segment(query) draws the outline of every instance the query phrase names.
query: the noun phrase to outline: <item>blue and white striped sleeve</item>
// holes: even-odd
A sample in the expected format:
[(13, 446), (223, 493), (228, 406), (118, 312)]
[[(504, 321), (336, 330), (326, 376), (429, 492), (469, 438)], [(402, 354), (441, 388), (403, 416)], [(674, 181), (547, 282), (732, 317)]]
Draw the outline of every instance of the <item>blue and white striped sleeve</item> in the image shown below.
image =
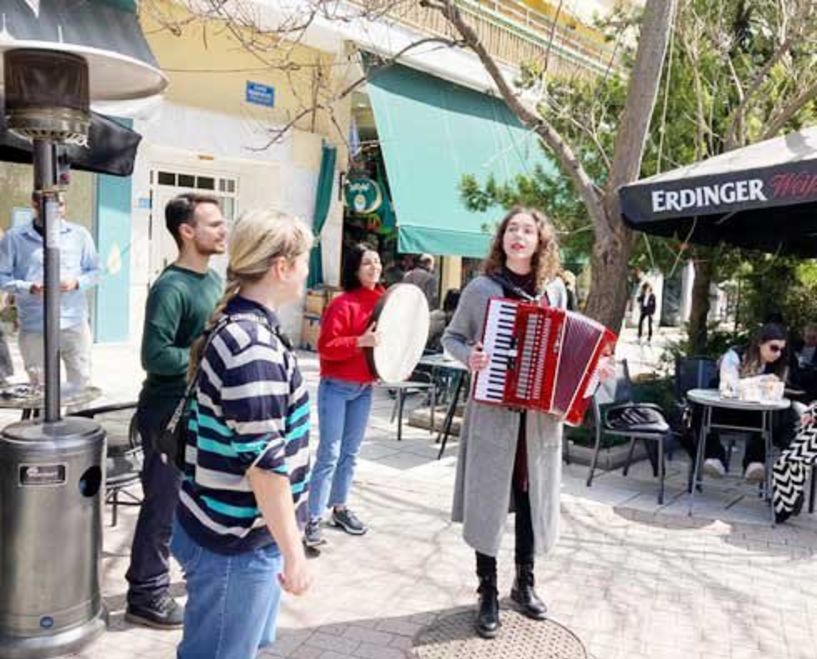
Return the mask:
[(288, 409), (290, 386), (288, 371), (280, 351), (266, 345), (253, 344), (235, 355), (230, 355), (224, 360), (226, 367), (222, 378), (221, 399), (222, 412), (226, 425), (235, 433), (230, 442), (238, 460), (247, 468), (253, 466), (283, 474), (289, 473), (285, 464), (286, 446), (286, 420)]

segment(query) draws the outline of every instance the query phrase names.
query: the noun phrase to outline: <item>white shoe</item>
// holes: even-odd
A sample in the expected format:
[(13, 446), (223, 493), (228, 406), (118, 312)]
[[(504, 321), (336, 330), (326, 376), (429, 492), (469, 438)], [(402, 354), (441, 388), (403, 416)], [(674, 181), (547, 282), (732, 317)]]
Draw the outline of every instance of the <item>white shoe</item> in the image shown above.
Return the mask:
[(756, 483), (762, 483), (765, 479), (766, 476), (764, 463), (758, 462), (750, 462), (745, 471), (744, 477), (747, 482)]
[(707, 458), (703, 464), (703, 473), (712, 478), (721, 478), (725, 476), (726, 472), (725, 467), (719, 458)]

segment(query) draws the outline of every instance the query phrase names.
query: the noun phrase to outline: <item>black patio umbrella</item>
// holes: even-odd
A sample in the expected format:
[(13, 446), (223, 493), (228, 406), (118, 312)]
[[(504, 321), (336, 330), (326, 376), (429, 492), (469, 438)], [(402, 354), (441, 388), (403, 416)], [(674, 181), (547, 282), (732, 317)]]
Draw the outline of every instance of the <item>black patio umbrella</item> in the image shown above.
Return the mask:
[[(118, 176), (131, 176), (138, 147), (141, 140), (140, 134), (105, 116), (91, 111), (87, 146), (69, 144), (59, 146), (59, 156), (71, 169)], [(33, 162), (32, 143), (7, 130), (3, 96), (0, 92), (0, 162), (8, 162), (29, 164)]]
[(817, 258), (817, 126), (752, 145), (642, 180), (619, 189), (622, 215), (626, 224), (632, 228), (649, 234), (677, 238), (686, 242), (710, 245), (724, 243), (750, 249), (809, 258)]

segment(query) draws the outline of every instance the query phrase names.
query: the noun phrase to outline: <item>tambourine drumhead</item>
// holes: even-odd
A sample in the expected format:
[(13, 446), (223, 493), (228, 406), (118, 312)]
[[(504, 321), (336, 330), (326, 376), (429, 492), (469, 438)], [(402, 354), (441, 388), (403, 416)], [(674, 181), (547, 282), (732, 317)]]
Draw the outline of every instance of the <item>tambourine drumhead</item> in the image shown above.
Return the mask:
[(420, 288), (411, 284), (394, 284), (378, 302), (371, 320), (377, 323), (376, 329), (380, 336), (380, 344), (368, 351), (370, 364), (378, 377), (385, 382), (399, 382), (407, 379), (414, 370), (422, 354), (428, 339), (430, 315), (427, 299)]

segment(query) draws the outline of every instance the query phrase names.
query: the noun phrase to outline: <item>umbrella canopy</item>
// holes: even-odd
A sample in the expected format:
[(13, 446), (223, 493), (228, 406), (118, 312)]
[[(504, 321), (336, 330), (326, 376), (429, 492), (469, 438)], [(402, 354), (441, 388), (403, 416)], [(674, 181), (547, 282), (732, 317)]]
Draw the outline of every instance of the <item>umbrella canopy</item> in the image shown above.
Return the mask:
[(633, 229), (651, 234), (677, 238), (688, 242), (713, 245), (721, 242), (745, 248), (810, 258), (817, 257), (817, 126), (738, 149), (700, 162), (663, 173), (620, 188), (619, 194), (623, 219)]
[[(88, 138), (88, 146), (68, 145), (60, 145), (59, 152), (72, 169), (119, 176), (130, 176), (133, 170), (137, 149), (141, 139), (141, 135), (103, 115), (91, 111), (91, 119)], [(32, 163), (32, 145), (30, 141), (22, 138), (7, 130), (3, 98), (0, 94), (0, 162)]]

